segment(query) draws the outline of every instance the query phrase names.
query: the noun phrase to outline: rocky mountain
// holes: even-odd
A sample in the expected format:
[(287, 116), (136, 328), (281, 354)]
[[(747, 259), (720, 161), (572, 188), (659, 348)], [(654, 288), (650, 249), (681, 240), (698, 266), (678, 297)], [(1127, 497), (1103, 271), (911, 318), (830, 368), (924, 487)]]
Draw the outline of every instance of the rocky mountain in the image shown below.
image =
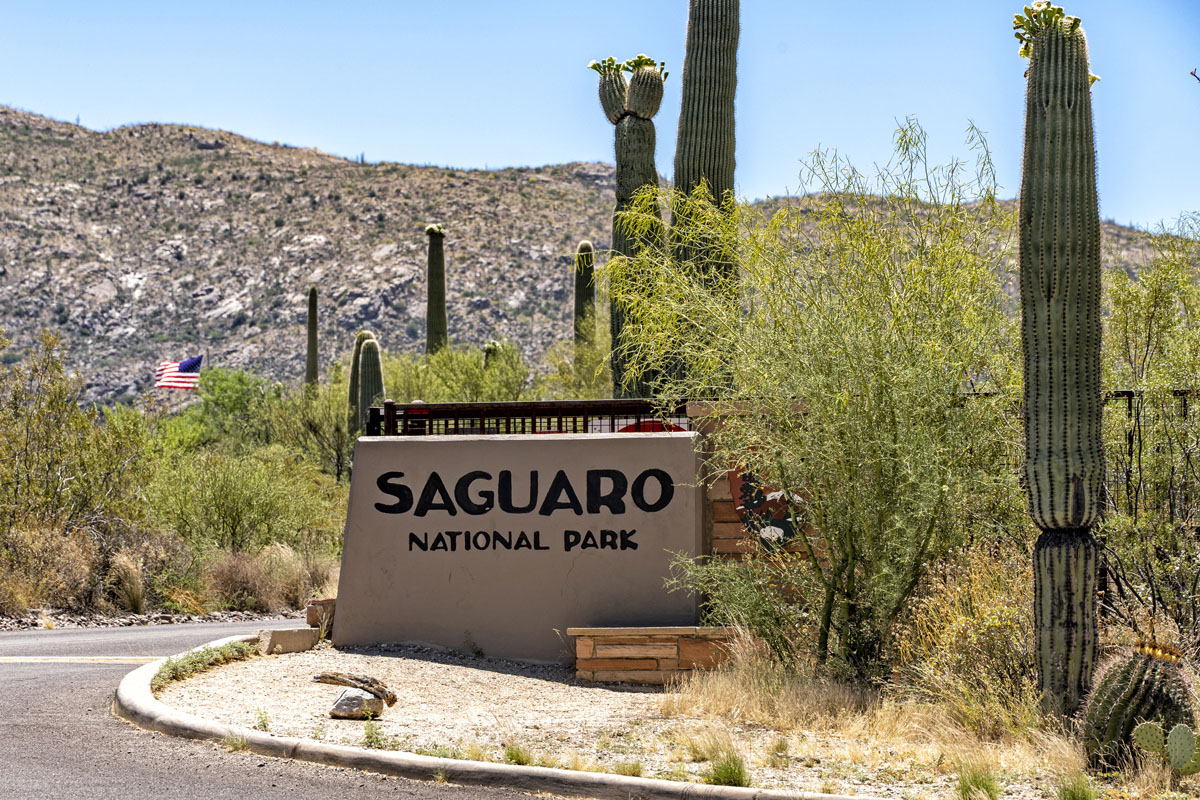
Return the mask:
[[(319, 289), (322, 369), (347, 355), (358, 327), (372, 328), (388, 350), (421, 352), (424, 343), (426, 224), (440, 221), (446, 229), (448, 319), (452, 341), (477, 345), (498, 337), (515, 341), (535, 364), (551, 344), (571, 337), (573, 251), (579, 239), (590, 238), (599, 250), (609, 247), (615, 173), (612, 165), (588, 163), (494, 170), (473, 170), (354, 162), (317, 151), (257, 142), (228, 132), (176, 125), (133, 125), (101, 133), (0, 105), (0, 328), (13, 341), (2, 360), (15, 361), (45, 328), (57, 331), (66, 343), (70, 365), (86, 377), (89, 397), (105, 401), (119, 400), (149, 387), (156, 362), (207, 353), (209, 364), (248, 369), (273, 379), (298, 382), (304, 371), (306, 291), (314, 283)], [(1103, 226), (1106, 262), (1134, 265), (1146, 258), (1146, 246), (1136, 231), (1107, 222)], [(785, 203), (813, 201), (783, 198), (762, 203), (768, 214)]]
[(511, 338), (536, 362), (553, 342), (570, 337), (572, 262), (577, 241), (588, 237), (601, 249), (608, 247), (614, 189), (613, 166), (587, 163), (485, 171), (353, 162), (314, 150), (260, 143), (227, 132), (173, 125), (135, 125), (101, 133), (0, 105), (0, 326), (12, 343), (4, 358), (13, 361), (46, 327), (61, 334), (72, 366), (86, 376), (89, 396), (110, 401), (149, 387), (156, 362), (208, 353), (210, 364), (249, 369), (275, 379), (298, 380), (303, 376), (305, 296), (310, 283), (319, 288), (322, 365), (347, 355), (358, 327), (372, 328), (387, 349), (421, 351), (424, 342), (426, 223), (446, 225), (449, 334), (454, 342), (478, 344), (494, 338)]

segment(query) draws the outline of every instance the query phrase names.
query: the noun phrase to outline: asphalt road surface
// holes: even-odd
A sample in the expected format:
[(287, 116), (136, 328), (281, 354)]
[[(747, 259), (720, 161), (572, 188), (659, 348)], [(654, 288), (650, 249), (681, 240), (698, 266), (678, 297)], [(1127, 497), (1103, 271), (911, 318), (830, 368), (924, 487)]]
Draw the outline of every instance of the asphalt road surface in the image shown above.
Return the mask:
[(385, 797), (416, 797), (443, 800), (528, 800), (529, 796), (503, 790), (448, 786), (226, 750), (217, 744), (179, 739), (141, 730), (111, 715), (110, 706), (119, 679), (137, 666), (137, 662), (112, 660), (168, 656), (218, 638), (270, 627), (293, 627), (295, 619), (264, 622), (206, 623), (118, 628), (66, 629), (0, 633), (0, 798), (63, 798), (139, 800), (244, 800), (258, 798), (336, 798), (340, 800)]

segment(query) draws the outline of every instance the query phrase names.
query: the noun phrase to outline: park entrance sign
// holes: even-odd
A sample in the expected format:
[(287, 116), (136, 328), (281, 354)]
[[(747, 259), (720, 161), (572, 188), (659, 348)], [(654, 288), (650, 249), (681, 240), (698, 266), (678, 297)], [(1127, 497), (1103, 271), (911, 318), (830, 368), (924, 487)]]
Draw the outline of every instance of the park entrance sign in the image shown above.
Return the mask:
[(336, 645), (388, 642), (418, 642), (524, 660), (569, 661), (572, 657), (564, 634), (568, 627), (693, 625), (697, 622), (696, 598), (663, 587), (674, 553), (700, 554), (702, 514), (699, 462), (692, 432), (651, 433), (363, 437), (357, 443), (333, 635)]

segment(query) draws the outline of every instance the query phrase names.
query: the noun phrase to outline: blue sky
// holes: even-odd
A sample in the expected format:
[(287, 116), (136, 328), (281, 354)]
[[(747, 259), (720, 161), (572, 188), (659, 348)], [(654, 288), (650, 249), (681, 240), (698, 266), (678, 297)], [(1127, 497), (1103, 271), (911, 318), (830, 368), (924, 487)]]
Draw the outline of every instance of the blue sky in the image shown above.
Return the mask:
[[(657, 122), (659, 172), (671, 177), (686, 24), (687, 0), (595, 3), (575, 0), (466, 0), (367, 2), (26, 2), (0, 2), (0, 103), (101, 129), (148, 120), (194, 124), (375, 161), (481, 167), (612, 160), (612, 128), (599, 109), (589, 59), (643, 53), (667, 62), (671, 73)], [(987, 132), (1005, 197), (1018, 193), (1025, 71), (1009, 22), (1022, 3), (994, 0), (743, 0), (737, 103), (738, 193), (751, 199), (797, 189), (800, 160), (816, 147), (835, 148), (862, 168), (888, 159), (896, 120), (913, 114), (928, 131), (931, 152), (937, 159), (968, 155), (961, 141), (968, 119)], [(1187, 73), (1200, 65), (1200, 0), (1067, 0), (1066, 12), (1080, 16), (1089, 37), (1093, 71), (1102, 77), (1094, 96), (1102, 217), (1146, 227), (1200, 208), (1200, 84)]]

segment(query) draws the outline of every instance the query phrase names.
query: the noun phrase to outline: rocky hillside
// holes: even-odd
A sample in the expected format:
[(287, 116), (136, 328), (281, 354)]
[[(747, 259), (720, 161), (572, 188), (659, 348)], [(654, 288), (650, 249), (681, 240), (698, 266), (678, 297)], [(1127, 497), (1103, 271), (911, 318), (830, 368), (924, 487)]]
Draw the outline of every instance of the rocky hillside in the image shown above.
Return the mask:
[[(572, 255), (579, 239), (590, 238), (600, 250), (608, 247), (615, 182), (612, 165), (586, 163), (485, 171), (352, 162), (314, 150), (260, 143), (227, 132), (172, 125), (136, 125), (101, 133), (0, 105), (0, 327), (14, 344), (2, 357), (11, 362), (47, 327), (65, 340), (71, 364), (87, 378), (89, 396), (112, 401), (148, 388), (156, 362), (207, 353), (209, 364), (246, 368), (275, 379), (297, 381), (303, 375), (305, 294), (310, 283), (319, 286), (323, 365), (346, 356), (358, 327), (372, 328), (388, 350), (421, 352), (424, 340), (426, 223), (442, 222), (446, 229), (448, 312), (451, 339), (468, 345), (508, 337), (535, 363), (552, 343), (570, 337)], [(1106, 261), (1136, 265), (1145, 256), (1144, 245), (1132, 229), (1104, 223)], [(794, 199), (764, 202), (766, 212)]]
[(313, 150), (260, 143), (226, 132), (171, 125), (137, 125), (100, 133), (0, 105), (0, 326), (13, 343), (6, 357), (12, 361), (46, 327), (63, 335), (72, 365), (86, 376), (90, 396), (111, 400), (149, 387), (156, 362), (209, 352), (211, 364), (245, 368), (279, 379), (297, 380), (303, 375), (305, 294), (310, 283), (320, 290), (321, 350), (325, 365), (346, 354), (358, 327), (371, 327), (388, 349), (420, 351), (424, 338), (426, 223), (442, 222), (446, 228), (448, 311), (451, 339), (464, 344), (509, 337), (536, 360), (555, 341), (570, 336), (572, 253), (581, 237), (607, 248), (613, 195), (613, 167), (586, 163), (486, 171), (352, 162)]

